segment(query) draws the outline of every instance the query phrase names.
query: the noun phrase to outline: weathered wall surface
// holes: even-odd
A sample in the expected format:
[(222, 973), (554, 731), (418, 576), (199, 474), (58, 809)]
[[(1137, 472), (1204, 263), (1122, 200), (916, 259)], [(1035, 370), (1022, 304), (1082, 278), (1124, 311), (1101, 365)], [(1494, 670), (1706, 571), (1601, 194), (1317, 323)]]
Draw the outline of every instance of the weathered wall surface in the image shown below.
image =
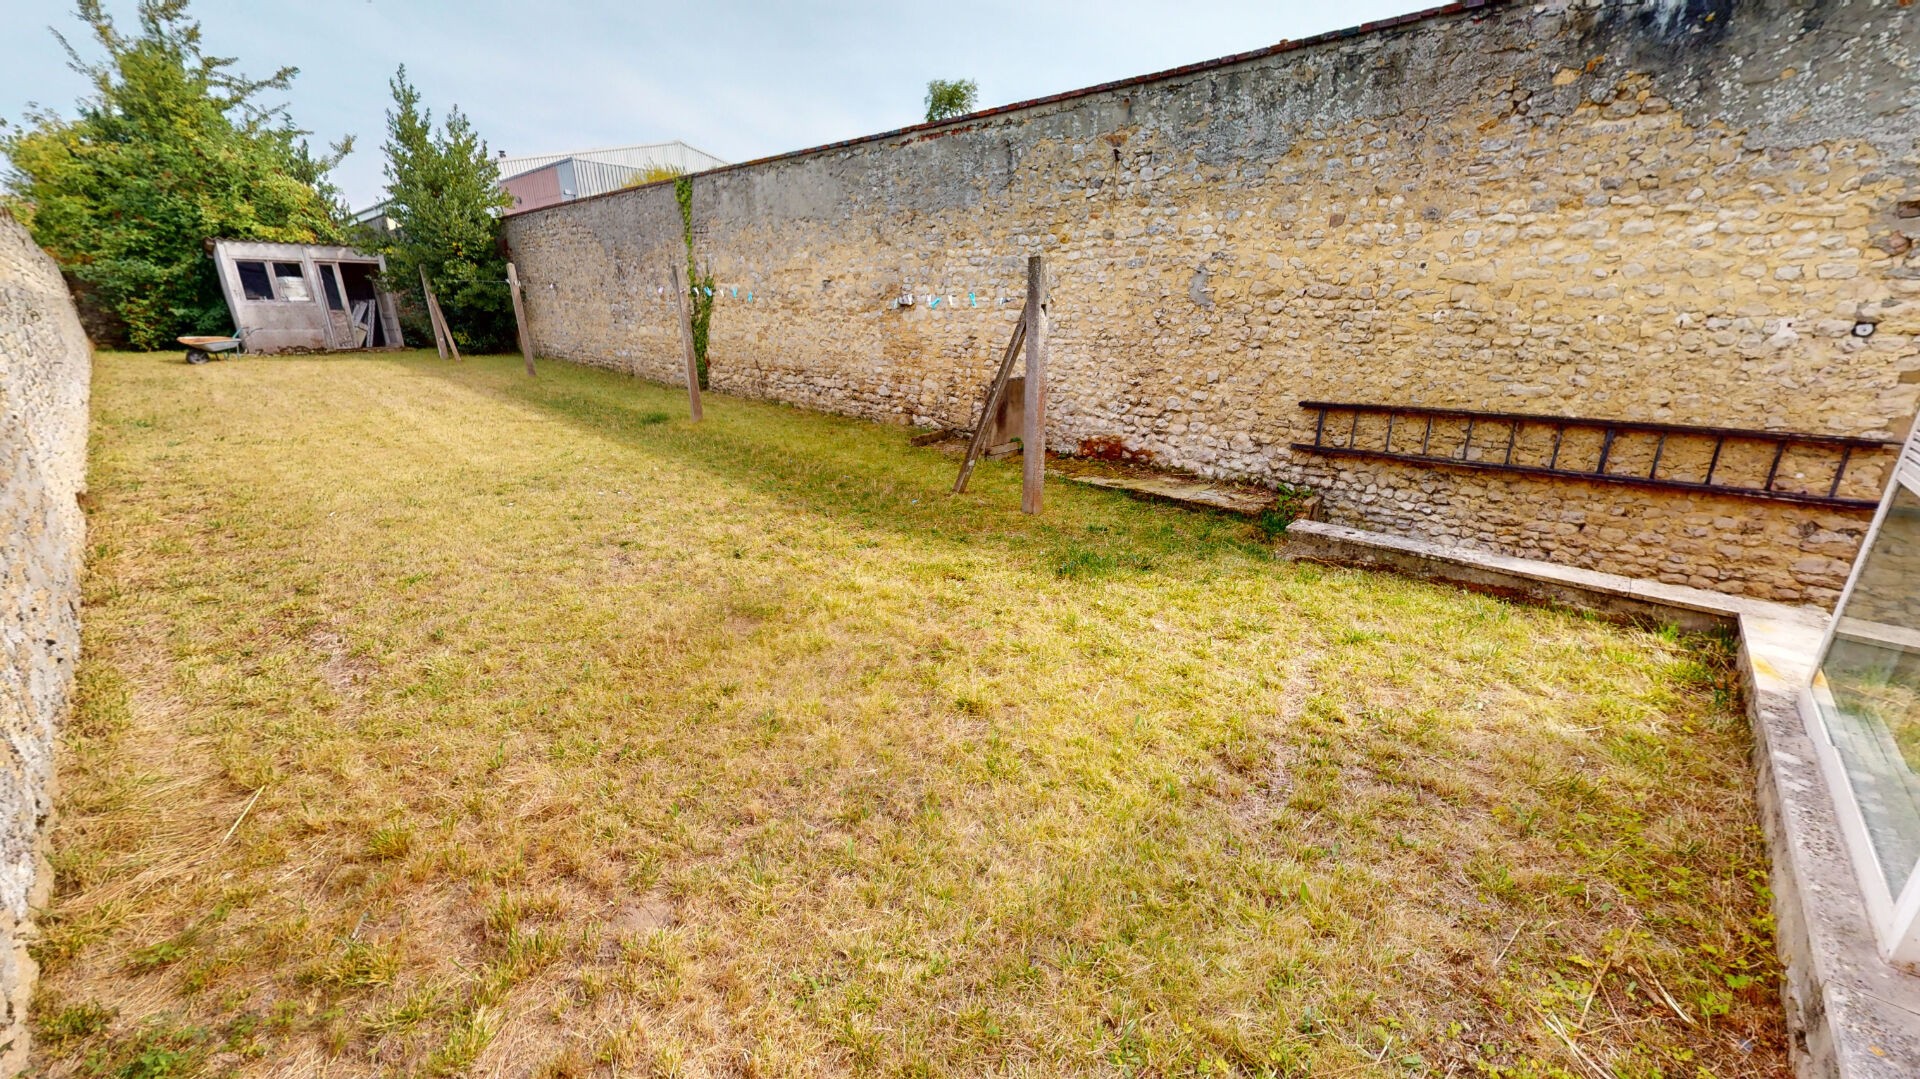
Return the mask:
[(0, 1074), (13, 1075), (24, 1067), (27, 1045), (25, 1010), (35, 971), (26, 949), (30, 908), (38, 905), (49, 882), (39, 841), (51, 804), (53, 739), (69, 707), (79, 643), (78, 605), (84, 522), (77, 498), (84, 485), (91, 350), (57, 268), (17, 223), (0, 211), (0, 417), (0, 642), (0, 896)]
[[(902, 423), (965, 425), (1019, 307), (1027, 255), (1046, 254), (1053, 278), (1049, 448), (1070, 453), (1093, 439), (1203, 474), (1315, 485), (1335, 520), (1623, 573), (1789, 601), (1831, 602), (1870, 516), (1862, 512), (1342, 459), (1292, 451), (1313, 429), (1301, 399), (1406, 404), (1885, 437), (1904, 435), (1920, 385), (1920, 10), (1893, 0), (1566, 2), (1446, 11), (1401, 25), (695, 177), (695, 245), (720, 284), (710, 350), (714, 388)], [(672, 382), (680, 378), (672, 299), (657, 288), (683, 240), (670, 184), (583, 200), (508, 219), (539, 351)]]

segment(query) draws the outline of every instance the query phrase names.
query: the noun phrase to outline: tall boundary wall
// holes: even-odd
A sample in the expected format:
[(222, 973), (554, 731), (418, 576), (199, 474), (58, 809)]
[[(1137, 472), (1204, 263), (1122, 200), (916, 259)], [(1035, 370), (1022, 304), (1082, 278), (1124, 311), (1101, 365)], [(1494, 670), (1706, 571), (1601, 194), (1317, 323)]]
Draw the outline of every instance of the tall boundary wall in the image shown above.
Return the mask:
[[(1790, 602), (1831, 604), (1871, 516), (1867, 511), (1324, 456), (1290, 448), (1313, 437), (1312, 399), (1892, 438), (1904, 435), (1920, 396), (1920, 10), (1899, 0), (1561, 0), (1538, 4), (1468, 3), (1205, 64), (694, 176), (693, 248), (718, 281), (710, 351), (714, 389), (892, 422), (965, 427), (1018, 311), (1027, 255), (1046, 254), (1052, 278), (1049, 449), (1118, 452), (1218, 477), (1316, 487), (1333, 521), (1634, 576)], [(539, 353), (670, 382), (684, 378), (666, 270), (686, 249), (671, 183), (516, 214), (505, 222)], [(1876, 496), (1888, 461), (1865, 453), (1854, 465), (1856, 494)], [(1783, 479), (1816, 485), (1799, 463)]]
[(26, 947), (32, 935), (31, 912), (43, 903), (51, 881), (42, 849), (45, 827), (52, 808), (55, 737), (71, 706), (79, 644), (79, 613), (84, 521), (78, 498), (85, 485), (91, 349), (55, 262), (34, 244), (24, 228), (0, 211), (0, 517), (0, 736), (0, 986), (0, 1075), (15, 1075), (25, 1069), (28, 1044), (26, 1009), (37, 971)]

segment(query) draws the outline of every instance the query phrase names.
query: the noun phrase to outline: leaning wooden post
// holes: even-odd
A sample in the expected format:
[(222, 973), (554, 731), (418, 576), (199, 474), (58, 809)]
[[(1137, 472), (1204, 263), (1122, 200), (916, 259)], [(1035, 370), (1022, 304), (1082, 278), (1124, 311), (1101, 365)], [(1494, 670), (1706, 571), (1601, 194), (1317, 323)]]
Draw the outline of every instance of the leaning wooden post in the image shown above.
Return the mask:
[(432, 289), (424, 268), (420, 268), (424, 295), (430, 318), (436, 329), (438, 342), (443, 339), (444, 345), (440, 356), (444, 359), (450, 354), (452, 359), (457, 361), (461, 359), (457, 346), (443, 312)]
[(990, 382), (981, 409), (979, 421), (976, 425), (951, 493), (959, 494), (965, 491), (972, 471), (985, 450), (989, 432), (1002, 401), (1015, 362), (1020, 356), (1026, 332), (1026, 313), (1023, 308), (994, 377)]
[(438, 356), (443, 361), (447, 359), (447, 350), (440, 324), (435, 312), (430, 285), (424, 267), (420, 267), (419, 271), (422, 288), (422, 297), (423, 305), (426, 309)]
[(445, 337), (447, 350), (452, 359), (456, 361), (462, 360), (454, 335), (435, 294), (429, 291), (429, 302), (434, 316), (437, 320), (442, 333)]
[(1029, 514), (1039, 514), (1042, 508), (1042, 491), (1045, 463), (1046, 348), (1047, 344), (1047, 298), (1042, 255), (1033, 255), (1028, 262), (1026, 312), (1027, 324), (1024, 411), (1022, 435), (1023, 466), (1022, 511)]
[(528, 377), (535, 377), (535, 368), (532, 344), (525, 317), (521, 289), (514, 264), (509, 261), (506, 265), (507, 276), (516, 322), (517, 334), (525, 365), (525, 370)]
[(683, 282), (677, 262), (670, 262), (670, 280), (676, 297), (679, 328), (685, 359), (691, 419), (694, 423), (702, 420), (702, 411), (697, 362), (688, 306), (687, 286)]

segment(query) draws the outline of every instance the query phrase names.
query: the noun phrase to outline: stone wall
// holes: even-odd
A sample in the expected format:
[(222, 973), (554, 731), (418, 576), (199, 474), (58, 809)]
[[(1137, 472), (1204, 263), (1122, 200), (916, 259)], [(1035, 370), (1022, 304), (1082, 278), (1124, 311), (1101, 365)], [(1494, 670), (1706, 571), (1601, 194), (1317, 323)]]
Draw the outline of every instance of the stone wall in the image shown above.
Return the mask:
[(0, 1075), (15, 1075), (24, 1067), (27, 1048), (26, 1007), (36, 971), (26, 948), (30, 911), (41, 903), (50, 882), (40, 844), (52, 797), (52, 757), (57, 729), (69, 710), (79, 641), (79, 592), (84, 522), (78, 497), (84, 486), (91, 350), (57, 268), (16, 222), (0, 213), (0, 440), (0, 618), (0, 884)]
[[(1289, 448), (1313, 432), (1302, 399), (1404, 404), (1881, 437), (1902, 436), (1920, 398), (1920, 10), (1897, 0), (1561, 2), (1456, 6), (1383, 25), (931, 125), (700, 174), (693, 180), (696, 251), (719, 282), (710, 356), (714, 388), (893, 422), (964, 427), (1019, 308), (1028, 254), (1048, 256), (1053, 290), (1049, 449), (1104, 445), (1208, 475), (1316, 486), (1332, 520), (1776, 600), (1831, 603), (1870, 516), (1867, 512), (1327, 457)], [(684, 250), (671, 185), (654, 185), (516, 215), (506, 223), (539, 352), (671, 382), (682, 377), (665, 264)], [(1860, 475), (1870, 491), (1885, 467), (1874, 459)]]

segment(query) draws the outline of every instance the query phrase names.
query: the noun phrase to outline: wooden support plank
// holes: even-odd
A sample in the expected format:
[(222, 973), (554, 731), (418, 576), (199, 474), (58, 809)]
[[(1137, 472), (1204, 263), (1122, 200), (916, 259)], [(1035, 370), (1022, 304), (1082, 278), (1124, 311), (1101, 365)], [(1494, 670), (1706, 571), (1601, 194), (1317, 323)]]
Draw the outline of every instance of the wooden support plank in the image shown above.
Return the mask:
[(514, 264), (509, 261), (506, 265), (507, 276), (516, 322), (517, 336), (523, 356), (526, 375), (533, 378), (536, 374), (531, 339), (525, 316), (521, 289)]
[(423, 287), (430, 317), (438, 333), (444, 341), (444, 348), (441, 354), (443, 359), (449, 356), (457, 362), (462, 359), (450, 328), (423, 267), (421, 273)]
[(972, 471), (986, 448), (985, 443), (1009, 381), (1015, 361), (1020, 355), (1026, 332), (1026, 313), (1023, 309), (1005, 350), (995, 376), (989, 383), (984, 397), (980, 415), (952, 491), (956, 494), (965, 492)]
[(1022, 511), (1029, 514), (1041, 513), (1045, 460), (1046, 363), (1047, 341), (1047, 295), (1043, 256), (1035, 255), (1029, 258), (1026, 311), (1026, 332), (1025, 410), (1022, 439), (1023, 457)]
[(433, 313), (439, 324), (442, 333), (445, 337), (448, 352), (453, 360), (458, 361), (463, 359), (458, 349), (456, 341), (444, 312), (437, 300), (437, 295), (429, 293), (429, 299)]
[(427, 311), (436, 349), (441, 360), (446, 360), (448, 355), (445, 341), (432, 299), (432, 292), (425, 269), (421, 267), (419, 271), (422, 288), (422, 299)]
[(679, 328), (684, 352), (690, 407), (691, 420), (696, 423), (702, 421), (703, 415), (697, 361), (688, 305), (688, 291), (677, 262), (670, 261), (669, 280), (676, 299)]

